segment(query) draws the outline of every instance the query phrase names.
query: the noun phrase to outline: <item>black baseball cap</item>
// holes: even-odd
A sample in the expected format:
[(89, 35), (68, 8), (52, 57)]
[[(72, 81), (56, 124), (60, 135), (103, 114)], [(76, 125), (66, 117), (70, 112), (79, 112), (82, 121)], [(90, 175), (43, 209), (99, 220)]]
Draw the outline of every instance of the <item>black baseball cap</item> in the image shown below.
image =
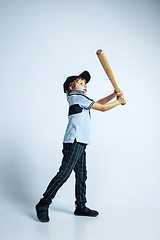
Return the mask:
[(76, 76), (77, 75), (71, 76), (69, 76), (66, 80), (63, 85), (64, 92), (65, 94), (68, 90), (69, 84), (71, 83), (79, 77), (81, 77), (85, 79), (87, 84), (90, 80), (91, 76), (89, 72), (87, 71), (83, 71), (80, 75)]

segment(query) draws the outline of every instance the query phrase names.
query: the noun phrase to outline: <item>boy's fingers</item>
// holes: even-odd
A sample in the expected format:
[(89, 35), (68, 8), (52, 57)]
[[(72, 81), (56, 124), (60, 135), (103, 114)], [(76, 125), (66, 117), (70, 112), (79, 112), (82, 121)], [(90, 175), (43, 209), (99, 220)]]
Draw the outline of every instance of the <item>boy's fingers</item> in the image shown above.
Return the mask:
[(117, 96), (121, 96), (122, 94), (122, 92), (118, 92), (117, 95)]

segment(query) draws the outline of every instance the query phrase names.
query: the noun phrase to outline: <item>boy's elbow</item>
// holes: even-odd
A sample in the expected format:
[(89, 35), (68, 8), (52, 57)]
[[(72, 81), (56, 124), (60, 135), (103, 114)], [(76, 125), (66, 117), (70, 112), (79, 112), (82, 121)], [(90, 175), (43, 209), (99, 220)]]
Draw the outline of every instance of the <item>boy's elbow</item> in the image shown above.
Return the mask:
[(103, 112), (105, 112), (111, 109), (111, 107), (106, 104), (104, 105), (102, 105), (101, 110)]
[(101, 112), (105, 112), (106, 110), (105, 106), (102, 105), (100, 112), (101, 110)]

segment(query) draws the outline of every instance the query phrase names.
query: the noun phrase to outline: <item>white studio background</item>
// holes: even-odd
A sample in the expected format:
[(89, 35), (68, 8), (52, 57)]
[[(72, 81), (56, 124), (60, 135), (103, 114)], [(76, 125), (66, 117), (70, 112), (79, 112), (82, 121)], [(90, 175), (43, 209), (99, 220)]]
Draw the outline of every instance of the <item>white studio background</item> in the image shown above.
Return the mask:
[[(1, 200), (14, 205), (34, 205), (38, 201), (52, 177), (56, 174), (60, 165), (63, 135), (67, 124), (68, 106), (62, 85), (68, 75), (78, 74), (86, 69), (92, 74), (92, 79), (88, 86), (88, 96), (96, 100), (112, 93), (113, 88), (102, 68), (95, 53), (99, 48), (103, 49), (112, 69), (117, 82), (125, 95), (127, 104), (104, 113), (92, 111), (91, 143), (87, 150), (87, 163), (88, 169), (87, 194), (90, 205), (100, 207), (160, 207), (160, 194), (159, 133), (160, 111), (159, 102), (160, 74), (159, 70), (160, 62), (160, 1), (156, 0), (112, 1), (105, 0), (83, 1), (62, 0), (56, 1), (47, 0), (36, 1), (0, 0), (0, 30), (1, 34), (0, 55), (0, 116), (1, 126), (0, 133), (1, 143), (0, 158)], [(55, 198), (55, 204), (74, 204), (74, 173)]]

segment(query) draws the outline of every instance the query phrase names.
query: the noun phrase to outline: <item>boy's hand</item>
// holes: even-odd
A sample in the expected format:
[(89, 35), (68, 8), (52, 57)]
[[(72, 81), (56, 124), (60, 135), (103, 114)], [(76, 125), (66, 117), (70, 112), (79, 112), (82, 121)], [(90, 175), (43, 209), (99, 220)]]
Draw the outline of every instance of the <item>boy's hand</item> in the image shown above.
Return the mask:
[(124, 95), (122, 94), (121, 96), (117, 96), (117, 99), (120, 103), (124, 102)]
[(116, 93), (117, 96), (118, 97), (122, 95), (123, 94), (120, 88), (119, 91), (120, 92), (116, 92), (116, 90), (113, 92)]

